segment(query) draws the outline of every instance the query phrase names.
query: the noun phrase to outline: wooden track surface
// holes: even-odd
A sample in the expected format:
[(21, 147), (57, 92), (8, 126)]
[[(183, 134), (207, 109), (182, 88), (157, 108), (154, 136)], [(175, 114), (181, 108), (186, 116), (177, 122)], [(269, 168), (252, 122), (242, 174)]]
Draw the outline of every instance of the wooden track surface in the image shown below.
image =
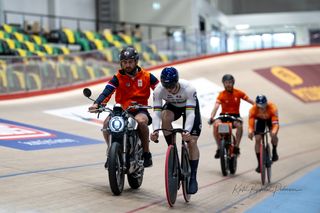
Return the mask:
[[(105, 159), (106, 145), (102, 144), (32, 151), (24, 151), (0, 146), (0, 212), (167, 212), (169, 208), (166, 202), (164, 186), (164, 166), (166, 145), (162, 137), (160, 144), (149, 143), (153, 154), (153, 167), (145, 169), (144, 181), (140, 189), (136, 190), (130, 189), (127, 183), (121, 196), (113, 196), (108, 183), (107, 174), (103, 167)], [(230, 73), (236, 77), (236, 87), (245, 91), (253, 99), (258, 94), (263, 93), (279, 107), (281, 126), (279, 137), (279, 161), (273, 164), (273, 182), (278, 186), (286, 186), (313, 169), (320, 166), (320, 109), (320, 103), (304, 103), (256, 73), (252, 70), (278, 65), (295, 65), (320, 63), (320, 48), (308, 48), (304, 49), (281, 50), (231, 55), (223, 57), (205, 59), (189, 63), (177, 65), (181, 78), (192, 79), (203, 77), (216, 84), (221, 85), (220, 81), (223, 74)], [(254, 143), (247, 138), (247, 118), (244, 118), (244, 134), (241, 145), (241, 155), (238, 161), (237, 175), (225, 177), (221, 175), (219, 161), (213, 158), (216, 148), (212, 135), (212, 127), (208, 126), (204, 117), (202, 133), (198, 143), (201, 155), (198, 174), (199, 190), (197, 194), (192, 197), (190, 203), (186, 204), (180, 191), (173, 212), (241, 212), (251, 207), (269, 195), (275, 193), (271, 190), (258, 190), (260, 183), (259, 175), (253, 171), (257, 165), (254, 150)], [(47, 96), (11, 101), (1, 101), (0, 106), (0, 118), (78, 135), (102, 141), (100, 127), (59, 117), (45, 113), (46, 110), (90, 104), (88, 100), (82, 96), (82, 90), (77, 90), (70, 92)], [(102, 84), (92, 87), (95, 98), (103, 89), (105, 85)], [(242, 186), (247, 186), (251, 189), (237, 190)], [(159, 77), (159, 71), (154, 71), (155, 75)]]

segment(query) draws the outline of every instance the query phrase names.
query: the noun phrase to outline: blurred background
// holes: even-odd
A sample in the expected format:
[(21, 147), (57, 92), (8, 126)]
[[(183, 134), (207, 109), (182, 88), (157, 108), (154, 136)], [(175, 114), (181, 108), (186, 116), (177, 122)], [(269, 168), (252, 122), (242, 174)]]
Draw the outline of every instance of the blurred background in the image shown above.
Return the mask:
[(0, 96), (8, 98), (13, 94), (21, 94), (42, 91), (54, 91), (60, 88), (73, 88), (84, 84), (104, 80), (111, 77), (118, 69), (118, 56), (121, 49), (126, 46), (134, 46), (140, 54), (140, 65), (145, 68), (164, 65), (180, 60), (217, 54), (260, 49), (281, 48), (316, 45), (320, 45), (320, 0), (174, 0), (43, 0), (0, 0)]

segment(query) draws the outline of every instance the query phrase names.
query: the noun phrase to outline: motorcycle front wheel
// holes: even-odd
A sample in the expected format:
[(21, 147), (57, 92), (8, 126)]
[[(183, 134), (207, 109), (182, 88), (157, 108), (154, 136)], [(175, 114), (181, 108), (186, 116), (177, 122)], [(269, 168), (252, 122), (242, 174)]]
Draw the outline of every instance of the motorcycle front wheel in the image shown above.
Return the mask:
[(119, 195), (122, 193), (124, 185), (124, 178), (125, 174), (123, 170), (123, 162), (121, 154), (121, 147), (119, 143), (115, 142), (113, 142), (110, 148), (108, 160), (109, 160), (108, 170), (109, 182), (111, 189), (114, 195)]

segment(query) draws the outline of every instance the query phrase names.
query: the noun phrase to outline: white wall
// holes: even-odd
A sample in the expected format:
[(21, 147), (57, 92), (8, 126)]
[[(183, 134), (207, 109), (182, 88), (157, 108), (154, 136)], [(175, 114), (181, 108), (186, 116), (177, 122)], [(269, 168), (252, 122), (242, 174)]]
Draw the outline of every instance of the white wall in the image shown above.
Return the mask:
[(296, 41), (297, 45), (304, 45), (309, 44), (309, 36), (308, 32), (309, 28), (320, 28), (320, 24), (319, 19), (320, 15), (320, 11), (315, 11), (313, 12), (298, 12), (276, 13), (257, 14), (245, 15), (237, 15), (227, 16), (228, 20), (227, 26), (231, 31), (237, 24), (249, 24), (250, 28), (247, 32), (254, 31), (258, 32), (263, 30), (271, 32), (273, 31), (277, 32), (286, 31), (292, 31), (296, 33)]
[(227, 16), (228, 18), (228, 27), (232, 27), (238, 24), (249, 24), (252, 26), (260, 26), (281, 25), (300, 24), (319, 23), (320, 13), (320, 11), (315, 11), (313, 12), (297, 12), (277, 13), (273, 13), (242, 15), (233, 15)]
[[(167, 25), (177, 25), (185, 27), (187, 31), (187, 33), (191, 33), (195, 31), (195, 29), (199, 29), (199, 15), (203, 16), (206, 20), (206, 29), (210, 30), (212, 24), (222, 23), (225, 21), (221, 19), (223, 19), (224, 15), (219, 12), (206, 0), (160, 0), (156, 1), (146, 0), (120, 0), (120, 20), (127, 22), (132, 22), (149, 23)], [(160, 3), (160, 10), (154, 10), (151, 5), (155, 2)], [(162, 29), (158, 28), (158, 36), (163, 37), (164, 32), (161, 32)]]
[[(3, 10), (7, 10), (23, 12), (30, 13), (47, 14), (61, 16), (67, 16), (71, 17), (84, 18), (95, 19), (95, 6), (94, 1), (90, 0), (1, 0), (2, 4)], [(21, 15), (8, 15), (8, 22), (21, 24), (23, 23)], [(63, 27), (69, 27), (76, 28), (76, 22), (72, 21), (63, 21)], [(82, 28), (87, 28), (94, 29), (95, 24), (87, 22), (81, 25)], [(39, 18), (28, 16), (24, 17), (31, 23), (35, 21), (39, 21)], [(59, 26), (59, 22), (57, 21), (50, 24), (51, 28), (56, 28)], [(49, 20), (45, 18), (44, 21), (44, 25), (49, 25)]]

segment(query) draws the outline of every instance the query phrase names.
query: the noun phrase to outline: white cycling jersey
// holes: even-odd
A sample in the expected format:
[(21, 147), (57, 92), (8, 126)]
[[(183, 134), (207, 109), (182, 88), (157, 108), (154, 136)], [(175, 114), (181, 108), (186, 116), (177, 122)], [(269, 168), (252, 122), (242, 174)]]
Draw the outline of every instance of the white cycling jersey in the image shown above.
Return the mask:
[(180, 88), (178, 92), (174, 94), (168, 92), (168, 90), (163, 87), (160, 82), (155, 89), (153, 95), (154, 114), (153, 119), (153, 129), (160, 129), (161, 112), (163, 104), (163, 99), (167, 103), (169, 103), (176, 107), (185, 107), (186, 111), (186, 116), (185, 129), (190, 132), (194, 124), (195, 114), (195, 108), (197, 103), (196, 90), (188, 81), (182, 79), (179, 80)]

